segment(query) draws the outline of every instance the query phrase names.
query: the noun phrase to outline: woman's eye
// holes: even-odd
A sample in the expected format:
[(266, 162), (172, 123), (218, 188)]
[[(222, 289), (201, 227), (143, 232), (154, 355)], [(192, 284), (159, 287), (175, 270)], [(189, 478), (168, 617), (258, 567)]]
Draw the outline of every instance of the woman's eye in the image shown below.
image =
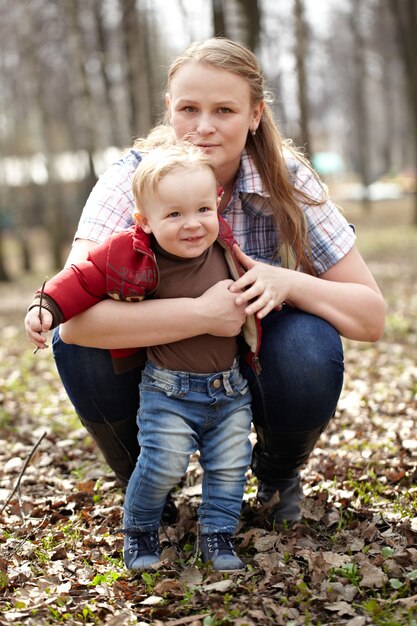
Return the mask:
[(185, 106), (183, 110), (186, 112), (188, 112), (192, 113), (196, 111), (196, 107), (192, 106)]
[(230, 113), (231, 111), (231, 109), (227, 107), (221, 107), (220, 109), (219, 107), (219, 112), (222, 113)]

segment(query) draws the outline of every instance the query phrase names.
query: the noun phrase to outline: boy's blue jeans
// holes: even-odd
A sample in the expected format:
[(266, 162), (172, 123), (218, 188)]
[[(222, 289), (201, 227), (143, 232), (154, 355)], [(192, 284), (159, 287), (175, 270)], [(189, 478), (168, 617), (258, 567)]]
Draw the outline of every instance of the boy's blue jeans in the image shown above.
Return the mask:
[(200, 462), (204, 470), (202, 489), (202, 503), (198, 510), (201, 534), (208, 534), (216, 532), (235, 533), (239, 518), (245, 482), (245, 474), (251, 460), (251, 445), (248, 437), (251, 425), (251, 396), (248, 385), (239, 370), (237, 362), (229, 371), (211, 374), (200, 374), (172, 371), (160, 368), (148, 362), (143, 372), (140, 387), (140, 407), (138, 415), (140, 454), (127, 488), (124, 509), (124, 527), (146, 531), (157, 530), (168, 492), (181, 480), (187, 469), (191, 455), (198, 449), (200, 453)]

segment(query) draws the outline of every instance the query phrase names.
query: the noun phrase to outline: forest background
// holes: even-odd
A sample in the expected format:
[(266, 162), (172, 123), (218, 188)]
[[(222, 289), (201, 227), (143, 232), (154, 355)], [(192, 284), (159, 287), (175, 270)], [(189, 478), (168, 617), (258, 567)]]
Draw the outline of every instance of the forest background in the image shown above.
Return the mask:
[[(417, 2), (409, 0), (0, 0), (0, 526), (0, 624), (189, 624), (206, 626), (268, 624), (325, 624), (417, 626), (417, 518), (416, 514), (417, 322), (417, 206), (416, 202), (417, 110)], [(248, 565), (244, 575), (223, 577), (197, 565), (188, 548), (195, 540), (194, 518), (202, 476), (196, 462), (191, 464), (183, 490), (176, 495), (183, 521), (166, 531), (166, 554), (174, 564), (152, 576), (130, 576), (120, 561), (121, 538), (111, 533), (120, 523), (122, 495), (73, 412), (59, 382), (50, 353), (34, 355), (23, 334), (23, 314), (35, 287), (63, 265), (83, 205), (98, 175), (138, 136), (144, 135), (161, 116), (166, 68), (177, 53), (193, 40), (221, 33), (250, 46), (260, 57), (281, 132), (305, 150), (348, 219), (356, 225), (360, 249), (384, 291), (388, 306), (386, 335), (376, 346), (345, 341), (346, 384), (336, 417), (303, 473), (306, 497), (303, 523), (277, 533), (264, 529), (255, 501), (256, 483), (249, 477), (240, 542)]]

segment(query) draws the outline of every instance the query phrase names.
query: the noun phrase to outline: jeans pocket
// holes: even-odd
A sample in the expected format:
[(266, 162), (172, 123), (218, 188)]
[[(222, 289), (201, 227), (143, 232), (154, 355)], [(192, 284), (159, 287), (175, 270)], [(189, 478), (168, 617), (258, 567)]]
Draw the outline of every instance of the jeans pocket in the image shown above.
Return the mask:
[(175, 389), (173, 384), (154, 377), (144, 372), (142, 375), (142, 379), (138, 389), (141, 394), (144, 391), (152, 393), (153, 392), (161, 392), (165, 393), (169, 397), (174, 395)]

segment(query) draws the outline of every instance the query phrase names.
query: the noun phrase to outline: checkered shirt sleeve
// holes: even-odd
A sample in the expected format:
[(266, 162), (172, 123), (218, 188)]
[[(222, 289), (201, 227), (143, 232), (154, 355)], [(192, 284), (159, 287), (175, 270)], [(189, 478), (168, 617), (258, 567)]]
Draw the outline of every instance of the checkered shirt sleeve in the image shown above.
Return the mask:
[[(321, 205), (302, 205), (307, 221), (308, 233), (315, 269), (319, 275), (331, 268), (347, 254), (355, 244), (356, 236), (354, 230), (332, 201), (328, 198)], [(314, 199), (319, 200), (326, 196), (321, 183), (305, 165), (299, 164), (294, 177), (294, 185)]]
[(132, 180), (134, 172), (140, 160), (140, 154), (135, 150), (131, 149), (116, 162), (109, 167), (101, 176), (91, 192), (82, 212), (74, 239), (88, 239), (100, 243), (104, 242), (112, 234), (130, 227), (133, 223), (132, 214), (135, 207), (132, 189)]

